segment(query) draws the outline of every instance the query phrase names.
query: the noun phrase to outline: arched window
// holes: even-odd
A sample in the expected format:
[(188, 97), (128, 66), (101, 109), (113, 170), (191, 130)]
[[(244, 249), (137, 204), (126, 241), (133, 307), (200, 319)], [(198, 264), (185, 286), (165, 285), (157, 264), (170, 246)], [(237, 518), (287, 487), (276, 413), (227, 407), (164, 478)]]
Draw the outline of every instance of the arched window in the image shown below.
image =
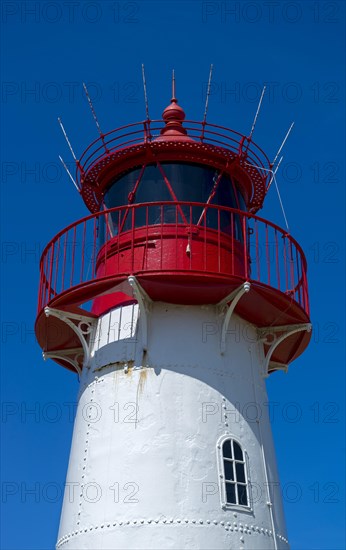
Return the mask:
[(223, 442), (222, 447), (223, 482), (224, 482), (224, 500), (226, 505), (230, 505), (249, 506), (248, 486), (246, 470), (246, 465), (244, 453), (238, 442), (231, 438), (228, 438)]

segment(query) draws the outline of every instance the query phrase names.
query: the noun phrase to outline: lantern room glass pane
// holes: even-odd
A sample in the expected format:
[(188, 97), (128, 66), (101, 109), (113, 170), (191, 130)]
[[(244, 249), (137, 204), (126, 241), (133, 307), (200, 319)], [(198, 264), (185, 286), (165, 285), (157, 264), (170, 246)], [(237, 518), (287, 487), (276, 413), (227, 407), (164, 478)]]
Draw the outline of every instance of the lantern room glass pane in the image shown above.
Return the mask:
[[(144, 216), (144, 208), (135, 211), (134, 227), (142, 227), (146, 225), (170, 224), (198, 225), (224, 232), (239, 241), (243, 241), (241, 218), (236, 214), (206, 206), (175, 206), (162, 208), (152, 203), (159, 202), (177, 202), (198, 203), (223, 206), (227, 208), (242, 209), (246, 211), (245, 202), (236, 184), (226, 175), (220, 176), (220, 171), (208, 166), (184, 163), (161, 163), (161, 166), (155, 164), (147, 165), (142, 173), (142, 167), (138, 167), (114, 181), (110, 186), (104, 197), (104, 203), (107, 209), (124, 206), (131, 204), (151, 204)], [(122, 232), (132, 229), (132, 216), (127, 216), (123, 223), (119, 224), (119, 214), (111, 215), (116, 235), (120, 227)]]

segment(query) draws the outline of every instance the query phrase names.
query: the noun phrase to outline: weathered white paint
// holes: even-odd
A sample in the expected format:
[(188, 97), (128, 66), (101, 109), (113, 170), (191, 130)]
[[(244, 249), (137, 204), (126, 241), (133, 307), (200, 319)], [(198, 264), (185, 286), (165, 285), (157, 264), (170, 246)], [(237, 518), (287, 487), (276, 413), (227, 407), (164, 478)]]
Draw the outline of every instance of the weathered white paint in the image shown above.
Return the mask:
[[(288, 547), (274, 450), (268, 413), (268, 401), (263, 373), (264, 360), (262, 345), (255, 328), (233, 314), (228, 329), (224, 354), (220, 352), (221, 329), (225, 313), (212, 306), (183, 306), (155, 302), (150, 305), (147, 317), (148, 344), (147, 353), (143, 351), (138, 305), (119, 308), (100, 318), (91, 342), (90, 363), (83, 371), (57, 548), (73, 549), (241, 549), (261, 550)], [(246, 455), (249, 479), (253, 487), (251, 508), (222, 507), (221, 465), (218, 446), (225, 435), (232, 435), (240, 442)]]

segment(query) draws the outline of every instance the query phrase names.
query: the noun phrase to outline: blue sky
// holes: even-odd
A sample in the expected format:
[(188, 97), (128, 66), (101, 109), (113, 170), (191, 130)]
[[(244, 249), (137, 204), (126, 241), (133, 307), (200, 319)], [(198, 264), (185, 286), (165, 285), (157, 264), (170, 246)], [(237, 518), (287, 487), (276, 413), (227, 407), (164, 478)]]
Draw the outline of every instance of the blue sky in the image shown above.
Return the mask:
[[(87, 214), (85, 206), (58, 163), (58, 153), (70, 162), (70, 157), (56, 120), (61, 116), (78, 154), (98, 135), (82, 91), (82, 82), (87, 81), (102, 128), (106, 130), (145, 118), (141, 81), (140, 63), (145, 62), (151, 116), (158, 119), (170, 98), (170, 74), (175, 67), (178, 98), (190, 119), (202, 120), (209, 65), (214, 63), (214, 76), (208, 120), (248, 134), (262, 87), (267, 82), (267, 92), (253, 138), (272, 159), (292, 120), (296, 125), (287, 143), (278, 180), (291, 232), (302, 246), (307, 256), (312, 318), (314, 331), (310, 347), (291, 367), (288, 374), (277, 373), (268, 380), (269, 396), (273, 403), (273, 426), (291, 549), (344, 549), (344, 370), (345, 360), (344, 337), (344, 237), (345, 233), (344, 140), (344, 2), (257, 2), (170, 2), (44, 2), (6, 2), (1, 3), (2, 37), (2, 178), (1, 182), (2, 262), (2, 471), (2, 549), (53, 549), (57, 534), (61, 505), (61, 492), (66, 474), (73, 424), (73, 407), (79, 385), (75, 376), (49, 361), (44, 363), (32, 332), (36, 313), (39, 256), (46, 243), (63, 227)], [(283, 227), (284, 223), (273, 185), (260, 214)]]

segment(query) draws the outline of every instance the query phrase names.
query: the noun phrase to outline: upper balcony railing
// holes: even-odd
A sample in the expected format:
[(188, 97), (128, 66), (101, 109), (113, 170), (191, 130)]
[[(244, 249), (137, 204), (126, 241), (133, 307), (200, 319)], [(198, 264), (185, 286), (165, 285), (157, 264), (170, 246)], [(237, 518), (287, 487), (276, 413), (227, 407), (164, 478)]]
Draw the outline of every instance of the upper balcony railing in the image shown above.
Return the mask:
[(236, 209), (201, 203), (171, 202), (128, 205), (90, 215), (72, 224), (56, 235), (44, 249), (40, 264), (39, 311), (63, 293), (108, 279), (120, 280), (137, 273), (154, 274), (172, 273), (202, 275), (215, 278), (248, 280), (279, 291), (295, 301), (308, 315), (309, 311), (305, 256), (299, 244), (288, 234), (277, 226), (264, 219)]
[[(160, 133), (165, 124), (164, 120), (147, 120), (123, 126), (103, 135), (91, 143), (80, 158), (77, 167), (77, 182), (81, 189), (83, 176), (108, 154), (120, 150), (143, 143), (152, 143), (160, 137)], [(265, 180), (268, 176), (268, 171), (271, 167), (269, 159), (260, 147), (247, 137), (231, 129), (221, 126), (197, 121), (187, 120), (182, 124), (189, 138), (198, 143), (208, 144), (226, 149), (236, 156), (257, 168), (261, 177)]]

